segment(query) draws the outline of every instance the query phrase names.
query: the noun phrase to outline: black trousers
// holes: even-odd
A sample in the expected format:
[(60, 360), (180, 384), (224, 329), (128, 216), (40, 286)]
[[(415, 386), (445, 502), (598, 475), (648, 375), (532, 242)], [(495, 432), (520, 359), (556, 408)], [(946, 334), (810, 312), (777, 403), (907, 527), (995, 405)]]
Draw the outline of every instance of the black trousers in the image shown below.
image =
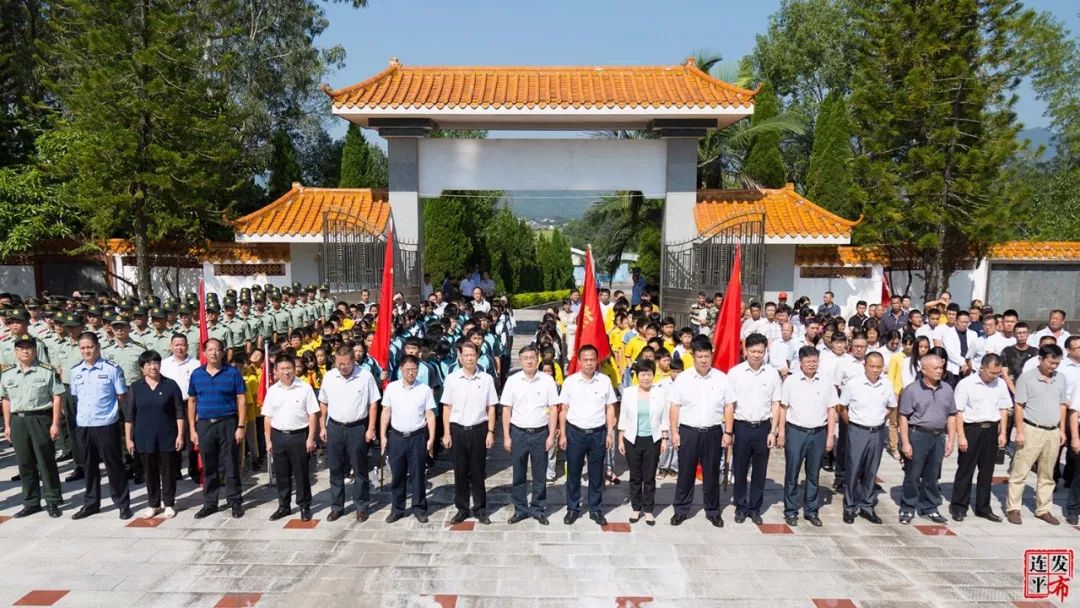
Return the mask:
[(486, 490), (485, 486), (487, 449), (485, 444), (487, 433), (487, 426), (481, 423), (467, 430), (457, 423), (451, 423), (451, 444), (455, 482), (455, 506), (460, 510), (469, 512), (469, 500), (471, 495), (474, 513), (484, 513), (486, 508)]
[(391, 473), (392, 513), (406, 513), (406, 489), (412, 493), (412, 508), (414, 513), (427, 514), (427, 505), (425, 487), (426, 429), (415, 431), (406, 436), (391, 427), (388, 432), (387, 458)]
[(176, 481), (175, 470), (179, 462), (179, 452), (173, 451), (152, 453), (139, 453), (144, 468), (148, 498), (148, 506), (155, 508), (160, 507), (163, 501), (165, 507), (173, 507), (175, 503), (175, 497)]
[(203, 478), (204, 505), (217, 507), (220, 487), (219, 474), (224, 471), (226, 486), (226, 501), (231, 504), (240, 504), (242, 500), (242, 490), (239, 467), (239, 446), (234, 438), (239, 420), (235, 417), (229, 417), (212, 424), (208, 419), (196, 420), (196, 430), (199, 441), (199, 450), (202, 457), (204, 473)]
[(968, 450), (958, 453), (958, 466), (954, 479), (950, 504), (950, 512), (966, 513), (970, 503), (972, 479), (977, 467), (978, 471), (976, 482), (976, 496), (974, 512), (978, 514), (991, 512), (991, 494), (992, 480), (996, 459), (999, 422), (982, 423), (965, 423), (964, 429), (968, 444)]
[[(771, 427), (768, 420), (756, 427), (740, 421), (735, 421), (732, 461), (734, 480), (733, 497), (736, 513), (751, 516), (759, 514), (763, 504), (763, 494), (769, 454), (767, 442)], [(750, 477), (749, 489), (747, 485), (747, 475), (749, 471)]]
[(350, 468), (354, 471), (352, 501), (357, 512), (367, 512), (370, 495), (368, 449), (366, 441), (367, 418), (352, 426), (345, 426), (331, 419), (327, 420), (327, 436), (326, 457), (328, 462), (331, 493), (331, 511), (343, 512), (345, 507), (345, 478)]
[[(529, 515), (545, 515), (546, 490), (547, 451), (545, 445), (549, 434), (546, 427), (539, 431), (528, 432), (511, 424), (510, 431), (512, 443), (512, 474), (511, 499), (516, 514)], [(530, 507), (528, 500), (527, 466), (531, 463), (532, 472), (532, 503)]]
[(76, 419), (76, 405), (77, 401), (70, 393), (70, 388), (63, 394), (64, 404), (64, 427), (67, 431), (64, 441), (64, 451), (72, 454), (76, 467), (82, 467), (84, 463), (82, 447), (78, 444), (78, 435)]
[(705, 511), (708, 516), (720, 515), (720, 467), (723, 454), (722, 442), (723, 426), (719, 425), (706, 430), (680, 425), (679, 471), (677, 479), (674, 503), (674, 513), (684, 516), (688, 515), (692, 503), (696, 478), (696, 469), (699, 463), (703, 471), (702, 492)]
[(661, 441), (652, 441), (651, 437), (638, 437), (632, 443), (624, 439), (624, 445), (629, 472), (630, 482), (630, 499), (632, 510), (638, 512), (652, 513), (655, 507), (655, 497), (656, 477)]
[(310, 457), (306, 445), (308, 429), (304, 428), (296, 431), (283, 431), (276, 429), (271, 430), (273, 466), (280, 507), (289, 507), (292, 493), (295, 486), (296, 504), (302, 508), (310, 508), (312, 500), (311, 488)]
[(848, 425), (837, 415), (837, 424), (838, 434), (837, 439), (834, 445), (834, 480), (836, 484), (843, 485), (847, 480), (847, 472), (848, 458), (847, 451), (849, 446), (847, 438), (848, 432)]
[(83, 448), (83, 458), (85, 469), (85, 482), (84, 507), (100, 508), (101, 486), (100, 463), (104, 461), (113, 503), (120, 508), (128, 508), (130, 504), (127, 472), (125, 468), (121, 444), (120, 423), (116, 422), (109, 425), (77, 428), (78, 445)]

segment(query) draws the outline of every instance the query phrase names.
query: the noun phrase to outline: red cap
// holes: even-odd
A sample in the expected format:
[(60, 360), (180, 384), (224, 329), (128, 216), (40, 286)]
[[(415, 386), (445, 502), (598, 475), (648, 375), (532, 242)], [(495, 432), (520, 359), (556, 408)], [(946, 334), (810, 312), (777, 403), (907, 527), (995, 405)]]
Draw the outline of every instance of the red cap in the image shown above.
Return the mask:
[(784, 300), (788, 299), (788, 295), (787, 292), (780, 292), (778, 296), (779, 301), (780, 300)]

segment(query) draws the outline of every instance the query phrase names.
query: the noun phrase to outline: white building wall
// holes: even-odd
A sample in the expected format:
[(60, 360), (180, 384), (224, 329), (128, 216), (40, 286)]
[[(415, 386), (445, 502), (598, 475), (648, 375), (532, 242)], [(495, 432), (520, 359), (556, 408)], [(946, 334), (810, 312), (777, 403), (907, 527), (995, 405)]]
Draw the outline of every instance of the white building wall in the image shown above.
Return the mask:
[(290, 269), (291, 263), (285, 262), (285, 274), (281, 276), (268, 276), (264, 274), (229, 276), (216, 276), (214, 268), (215, 264), (210, 262), (203, 262), (203, 271), (206, 292), (213, 292), (223, 295), (230, 288), (238, 291), (245, 287), (249, 288), (256, 283), (263, 285), (267, 283), (280, 287), (292, 284)]
[(12, 293), (24, 298), (36, 295), (34, 267), (27, 265), (0, 265), (0, 292)]
[(795, 245), (766, 245), (763, 296), (765, 302), (776, 302), (779, 292), (788, 292), (789, 300), (792, 304), (797, 296), (794, 295), (797, 270), (794, 266)]
[(291, 259), (291, 276), (290, 283), (297, 282), (301, 283), (305, 288), (309, 285), (318, 285), (320, 276), (319, 266), (321, 253), (321, 243), (291, 243), (290, 247)]
[[(972, 302), (975, 286), (975, 280), (978, 273), (978, 269), (966, 269), (954, 273), (950, 278), (948, 285), (948, 290), (952, 295), (952, 300), (965, 308)], [(924, 279), (921, 271), (914, 271), (912, 275), (911, 285), (906, 293), (911, 296), (914, 306), (921, 308), (923, 300)], [(892, 292), (902, 294), (908, 282), (906, 271), (894, 270), (892, 274), (893, 281)], [(985, 293), (985, 279), (982, 289)], [(984, 297), (984, 293), (978, 297)]]
[[(795, 269), (795, 288), (791, 294), (790, 301), (804, 295), (809, 296), (815, 307), (822, 303), (824, 291), (834, 291), (835, 302), (841, 306), (844, 316), (853, 315), (858, 300), (864, 300), (869, 303), (880, 303), (883, 272), (883, 266), (873, 265), (871, 269), (871, 279), (849, 277), (825, 279), (800, 278), (799, 268)], [(965, 308), (971, 301), (978, 270), (973, 269), (960, 271), (953, 274), (949, 282), (949, 290), (953, 296), (953, 300)], [(911, 285), (907, 292), (916, 308), (922, 308), (923, 277), (916, 271), (912, 276)], [(891, 292), (895, 294), (903, 294), (908, 281), (906, 272), (894, 270), (892, 276)]]

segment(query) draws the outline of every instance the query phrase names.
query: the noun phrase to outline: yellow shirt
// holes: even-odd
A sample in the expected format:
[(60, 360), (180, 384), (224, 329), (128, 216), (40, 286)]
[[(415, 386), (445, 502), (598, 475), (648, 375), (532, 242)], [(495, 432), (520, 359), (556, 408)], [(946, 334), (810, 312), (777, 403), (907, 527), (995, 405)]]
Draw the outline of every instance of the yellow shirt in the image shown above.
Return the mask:
[(614, 324), (614, 305), (605, 311), (603, 317), (604, 322), (605, 326), (605, 330), (609, 332), (613, 330)]
[(895, 393), (899, 396), (903, 388), (903, 373), (902, 369), (906, 356), (902, 351), (892, 355), (888, 363), (887, 375), (890, 380)]
[(624, 355), (624, 365), (628, 368), (636, 359), (640, 353), (647, 345), (646, 340), (639, 334), (630, 339), (630, 340), (625, 346), (623, 353)]
[(245, 384), (246, 420), (250, 421), (254, 421), (259, 414), (261, 404), (258, 400), (259, 387), (260, 383), (260, 370), (249, 365), (242, 370), (242, 376)]
[(673, 354), (675, 349), (676, 343), (673, 337), (671, 338), (663, 338), (662, 341), (663, 346), (669, 353)]
[(346, 317), (340, 323), (339, 328), (343, 331), (347, 331), (353, 329), (355, 323), (353, 319)]
[(612, 329), (608, 332), (609, 342), (612, 354), (615, 355), (621, 352), (623, 347), (623, 338), (628, 330), (616, 327)]

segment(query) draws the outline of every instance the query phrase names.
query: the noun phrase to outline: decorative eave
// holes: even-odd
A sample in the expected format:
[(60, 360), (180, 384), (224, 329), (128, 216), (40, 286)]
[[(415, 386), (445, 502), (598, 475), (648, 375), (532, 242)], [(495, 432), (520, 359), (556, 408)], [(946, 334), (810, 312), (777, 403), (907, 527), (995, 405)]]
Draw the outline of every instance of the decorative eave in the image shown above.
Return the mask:
[(311, 188), (294, 183), (292, 188), (272, 203), (252, 213), (232, 221), (236, 241), (240, 243), (323, 243), (324, 222), (328, 213), (336, 220), (343, 220), (370, 234), (383, 234), (390, 214), (388, 191), (381, 189)]
[(852, 230), (860, 223), (862, 218), (851, 220), (836, 215), (810, 201), (796, 192), (793, 185), (789, 183), (784, 188), (747, 190), (699, 190), (694, 211), (695, 221), (699, 235), (705, 238), (715, 235), (733, 222), (745, 220), (754, 214), (765, 213), (764, 239), (766, 244), (814, 245), (845, 245), (850, 243)]

